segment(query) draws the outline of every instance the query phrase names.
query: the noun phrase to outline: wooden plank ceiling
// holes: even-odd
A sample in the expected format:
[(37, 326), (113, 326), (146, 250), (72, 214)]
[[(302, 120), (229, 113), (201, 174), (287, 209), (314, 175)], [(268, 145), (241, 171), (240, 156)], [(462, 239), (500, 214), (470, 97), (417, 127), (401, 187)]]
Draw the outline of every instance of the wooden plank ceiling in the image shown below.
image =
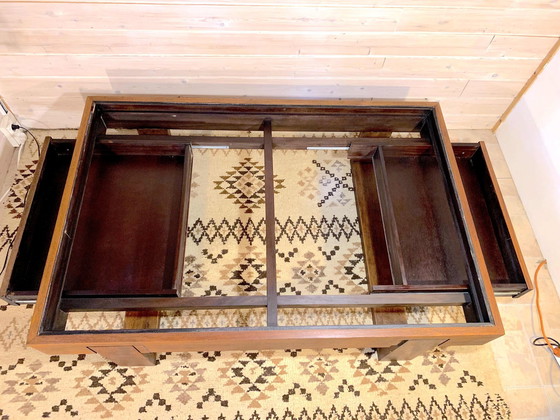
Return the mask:
[(235, 95), (312, 98), (359, 98), (424, 99), (441, 101), (448, 126), (452, 128), (490, 129), (560, 37), (560, 0), (348, 0), (138, 0), (38, 1), (0, 1), (0, 94), (24, 124), (33, 128), (78, 127), (85, 95), (111, 93), (136, 94)]

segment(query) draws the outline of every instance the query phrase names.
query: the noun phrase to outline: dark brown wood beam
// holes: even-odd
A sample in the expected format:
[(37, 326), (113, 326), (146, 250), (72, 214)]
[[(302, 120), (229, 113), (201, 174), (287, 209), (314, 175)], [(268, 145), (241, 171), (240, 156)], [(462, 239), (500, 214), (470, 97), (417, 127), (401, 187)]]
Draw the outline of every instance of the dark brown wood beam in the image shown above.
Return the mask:
[[(138, 146), (154, 146), (173, 145), (177, 146), (187, 144), (194, 146), (217, 146), (222, 147), (226, 146), (233, 149), (258, 148), (264, 148), (264, 137), (232, 136), (178, 136), (156, 135), (105, 135), (97, 137), (97, 145), (109, 145), (122, 144)], [(304, 150), (308, 147), (349, 147), (358, 150), (370, 149), (380, 146), (400, 146), (426, 148), (431, 144), (423, 139), (376, 138), (362, 137), (274, 137), (272, 141), (273, 149), (299, 149)]]
[(61, 309), (68, 312), (75, 311), (101, 311), (105, 310), (120, 311), (138, 311), (159, 309), (160, 310), (177, 310), (188, 309), (192, 310), (207, 309), (235, 309), (257, 307), (266, 307), (267, 303), (267, 296), (204, 296), (200, 297), (149, 297), (115, 298), (108, 299), (105, 297), (94, 298), (90, 297), (81, 297), (63, 298), (61, 302)]
[(364, 261), (370, 292), (375, 286), (382, 285), (392, 285), (392, 280), (388, 254), (384, 229), (381, 221), (382, 219), (381, 210), (377, 188), (376, 178), (371, 158), (367, 161), (351, 161), (352, 178), (360, 227), (360, 233), (364, 257)]
[[(65, 311), (99, 311), (103, 310), (122, 311), (173, 310), (226, 309), (234, 309), (258, 307), (266, 307), (269, 302), (268, 296), (203, 296), (201, 297), (168, 297), (158, 298), (154, 297), (122, 298), (114, 299), (82, 297), (64, 298), (61, 303), (61, 309)], [(276, 307), (373, 307), (396, 306), (443, 306), (464, 305), (470, 303), (470, 296), (468, 292), (462, 291), (433, 291), (427, 292), (384, 292), (360, 295), (279, 295), (273, 294), (277, 303)]]
[(396, 306), (448, 306), (463, 305), (470, 302), (470, 298), (468, 292), (404, 292), (398, 293), (378, 293), (366, 295), (280, 295), (278, 298), (278, 307), (373, 307)]
[(431, 110), (430, 108), (360, 108), (330, 107), (326, 108), (246, 106), (166, 106), (158, 107), (157, 103), (143, 107), (126, 106), (122, 104), (117, 107), (113, 104), (99, 104), (104, 110), (103, 118), (108, 128), (153, 129), (202, 129), (225, 130), (259, 130), (263, 120), (268, 119), (274, 120), (276, 130), (283, 131), (346, 131), (347, 126), (357, 132), (387, 132), (400, 131), (404, 132), (419, 131), (423, 125), (426, 117)]
[(272, 121), (268, 119), (263, 122), (264, 142), (264, 153), (265, 195), (265, 212), (266, 234), (266, 265), (267, 287), (267, 326), (278, 326), (278, 305), (277, 282), (276, 259), (275, 221), (274, 186), (273, 151), (272, 128)]
[(406, 274), (404, 264), (397, 225), (394, 213), (387, 176), (383, 147), (377, 149), (373, 162), (374, 169), (377, 181), (377, 186), (379, 194), (384, 226), (385, 226), (385, 233), (387, 241), (390, 265), (394, 284), (407, 284)]

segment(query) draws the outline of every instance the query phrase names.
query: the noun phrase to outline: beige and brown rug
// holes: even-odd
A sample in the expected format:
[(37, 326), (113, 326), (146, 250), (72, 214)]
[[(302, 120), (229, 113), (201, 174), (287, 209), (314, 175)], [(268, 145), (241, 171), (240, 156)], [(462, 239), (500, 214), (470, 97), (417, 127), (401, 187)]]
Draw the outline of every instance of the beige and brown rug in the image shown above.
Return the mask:
[[(509, 419), (509, 410), (502, 397), (493, 356), (489, 346), (436, 349), (410, 362), (379, 362), (373, 349), (287, 349), (283, 351), (224, 351), (160, 354), (155, 367), (132, 368), (115, 366), (96, 355), (48, 356), (24, 347), (31, 307), (2, 306), (0, 313), (0, 419), (39, 418), (206, 419), (453, 419)], [(276, 228), (279, 294), (355, 294), (368, 293), (350, 170), (344, 151), (279, 151), (275, 153)], [(196, 150), (182, 295), (191, 296), (265, 294), (266, 287), (264, 240), (263, 155), (258, 151), (218, 150)], [(161, 318), (160, 328), (264, 325), (266, 317), (264, 309), (242, 310), (165, 312)], [(19, 221), (23, 198), (33, 173), (36, 153), (25, 150), (1, 219), (0, 256), (2, 260)], [(364, 309), (281, 310), (279, 320), (281, 325), (372, 324), (371, 311)], [(66, 329), (113, 329), (122, 327), (123, 313), (72, 314)], [(407, 323), (460, 322), (462, 314), (455, 308), (411, 309), (406, 312)]]

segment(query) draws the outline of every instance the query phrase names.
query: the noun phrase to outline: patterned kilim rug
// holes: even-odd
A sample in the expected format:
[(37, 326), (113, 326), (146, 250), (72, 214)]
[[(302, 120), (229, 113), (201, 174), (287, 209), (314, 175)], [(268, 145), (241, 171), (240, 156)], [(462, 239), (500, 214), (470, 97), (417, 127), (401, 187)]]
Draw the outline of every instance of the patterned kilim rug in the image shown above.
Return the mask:
[[(490, 346), (436, 349), (414, 360), (403, 362), (379, 362), (373, 349), (291, 349), (275, 351), (223, 351), (159, 354), (156, 367), (119, 367), (95, 355), (48, 356), (24, 346), (32, 307), (0, 306), (0, 419), (38, 418), (207, 419), (440, 419), (506, 419), (511, 415), (503, 397)], [(368, 293), (350, 170), (343, 151), (278, 151), (275, 155), (276, 226), (279, 293), (288, 294), (353, 294)], [(182, 294), (188, 296), (238, 295), (265, 294), (266, 286), (264, 238), (264, 180), (262, 151), (195, 150), (192, 192)], [(267, 322), (264, 309), (210, 311), (169, 311), (162, 314), (160, 328), (263, 325)], [(1, 218), (0, 257), (2, 261), (19, 222), (26, 189), (32, 178), (37, 153), (27, 148), (23, 154)], [(373, 324), (371, 310), (361, 309), (280, 310), (280, 325), (318, 325)], [(69, 316), (67, 330), (122, 328), (123, 313), (88, 313)], [(456, 308), (411, 309), (399, 313), (410, 323), (462, 321), (462, 312)], [(376, 321), (392, 319), (391, 312), (376, 314)]]

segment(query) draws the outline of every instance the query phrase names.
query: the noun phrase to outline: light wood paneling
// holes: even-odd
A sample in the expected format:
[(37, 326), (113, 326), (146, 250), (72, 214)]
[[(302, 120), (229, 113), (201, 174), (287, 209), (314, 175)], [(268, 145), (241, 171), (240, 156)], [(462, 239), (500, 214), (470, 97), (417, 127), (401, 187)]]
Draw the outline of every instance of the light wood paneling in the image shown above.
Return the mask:
[(491, 8), (481, 9), (438, 7), (348, 7), (341, 1), (338, 7), (321, 7), (278, 4), (273, 7), (249, 4), (209, 5), (203, 3), (198, 5), (170, 4), (163, 6), (155, 4), (79, 3), (51, 3), (45, 2), (34, 4), (5, 2), (2, 8), (2, 26), (6, 29), (66, 29), (173, 30), (188, 30), (228, 32), (236, 31), (335, 31), (384, 32), (388, 31), (411, 32), (438, 32), (488, 34), (536, 35), (559, 36), (559, 10), (512, 9)]
[(82, 77), (132, 77), (136, 76), (153, 77), (161, 76), (162, 72), (175, 77), (218, 77), (224, 75), (240, 77), (292, 78), (296, 77), (339, 78), (369, 77), (413, 79), (420, 78), (451, 78), (467, 80), (471, 79), (501, 81), (525, 81), (533, 72), (541, 61), (535, 59), (519, 60), (470, 59), (441, 57), (419, 58), (383, 57), (307, 56), (301, 55), (285, 56), (281, 55), (247, 56), (175, 56), (153, 55), (142, 56), (130, 55), (32, 55), (6, 55), (2, 57), (2, 73), (8, 77), (32, 77), (37, 75), (52, 77), (70, 77), (78, 74)]
[(452, 3), (440, 0), (303, 0), (288, 0), (281, 3), (273, 0), (119, 0), (59, 1), (39, 0), (35, 1), (0, 1), (0, 93), (25, 125), (47, 128), (74, 127), (78, 126), (84, 95), (104, 93), (136, 94), (233, 95), (317, 98), (338, 98), (421, 99), (441, 101), (448, 125), (453, 128), (489, 128), (495, 123), (553, 46), (560, 35), (560, 3), (553, 0), (460, 0)]
[[(485, 9), (490, 8), (511, 8), (534, 9), (559, 9), (560, 6), (556, 0), (460, 0), (452, 2), (445, 0), (353, 0), (343, 3), (347, 7), (367, 7), (378, 6), (401, 7), (436, 7)], [(194, 5), (201, 4), (200, 0), (86, 0), (81, 1), (81, 3), (130, 3), (141, 4), (145, 3), (152, 4), (179, 4)], [(234, 0), (206, 0), (203, 4), (220, 5), (262, 5), (277, 6), (278, 0), (246, 0), (242, 1)], [(285, 0), (281, 4), (290, 5), (303, 5), (327, 7), (337, 7), (341, 5), (340, 0)], [(29, 3), (31, 0), (0, 0), (0, 3), (6, 2), (15, 3)], [(69, 3), (76, 2), (76, 0), (57, 0), (58, 3)], [(33, 0), (34, 4), (42, 2), (49, 3), (53, 0)]]
[(454, 79), (398, 79), (367, 77), (362, 78), (354, 77), (338, 78), (334, 81), (328, 79), (290, 77), (282, 79), (272, 79), (265, 77), (218, 77), (202, 75), (198, 77), (111, 77), (88, 78), (78, 77), (29, 77), (25, 78), (15, 77), (0, 78), (3, 93), (10, 97), (25, 97), (32, 93), (34, 97), (50, 97), (54, 99), (64, 96), (79, 94), (84, 95), (120, 93), (136, 94), (189, 95), (209, 95), (221, 92), (233, 96), (245, 95), (260, 96), (286, 96), (318, 98), (323, 97), (358, 97), (388, 99), (399, 97), (405, 97), (422, 99), (431, 98), (459, 98), (469, 81)]
[[(325, 32), (319, 33), (260, 33), (248, 44), (246, 32), (222, 33), (218, 32), (204, 33), (189, 31), (175, 31), (165, 30), (155, 31), (132, 30), (128, 31), (110, 30), (0, 30), (0, 53), (9, 54), (108, 54), (202, 55), (251, 55), (259, 52), (268, 55), (326, 55), (400, 57), (442, 57), (525, 58), (541, 59), (554, 45), (555, 37), (532, 37), (452, 34), (446, 33), (404, 33), (400, 32), (336, 33)], [(67, 41), (72, 38), (81, 40), (76, 43)]]

